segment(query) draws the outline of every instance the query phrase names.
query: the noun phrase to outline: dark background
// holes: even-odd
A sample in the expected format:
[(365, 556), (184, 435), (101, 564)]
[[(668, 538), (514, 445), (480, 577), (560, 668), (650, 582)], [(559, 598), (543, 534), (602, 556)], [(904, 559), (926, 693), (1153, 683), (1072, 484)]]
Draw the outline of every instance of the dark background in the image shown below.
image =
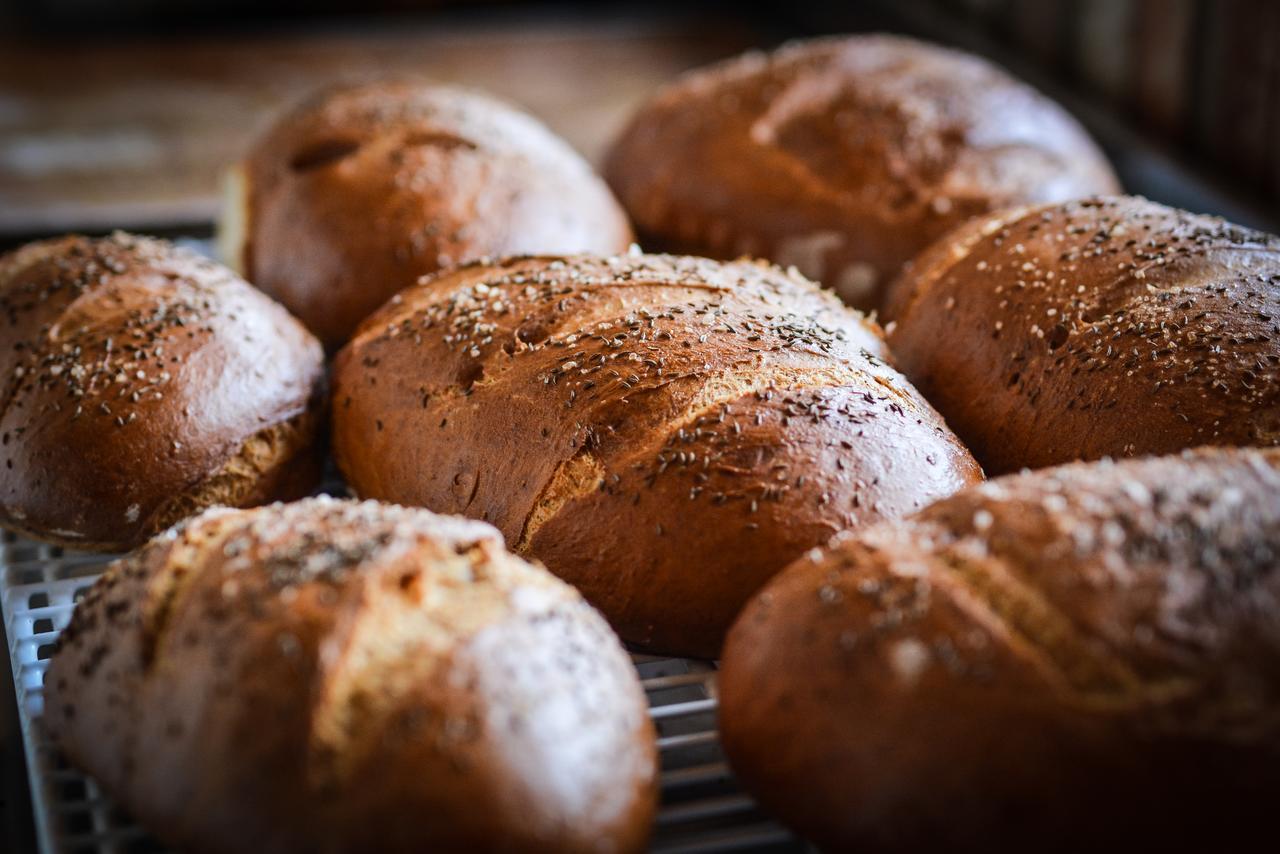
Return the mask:
[[(0, 0), (0, 247), (67, 230), (102, 231), (117, 227), (168, 234), (209, 234), (217, 207), (219, 174), (274, 111), (327, 80), (388, 71), (413, 71), (489, 89), (530, 109), (596, 162), (630, 110), (654, 87), (680, 71), (754, 47), (768, 47), (790, 38), (833, 32), (892, 31), (916, 35), (986, 55), (1056, 98), (1081, 119), (1107, 149), (1130, 192), (1280, 232), (1280, 0), (849, 0), (845, 2), (531, 2), (395, 0), (314, 0), (308, 3), (229, 0)], [(0, 676), (0, 851), (28, 851), (34, 844), (10, 678)]]

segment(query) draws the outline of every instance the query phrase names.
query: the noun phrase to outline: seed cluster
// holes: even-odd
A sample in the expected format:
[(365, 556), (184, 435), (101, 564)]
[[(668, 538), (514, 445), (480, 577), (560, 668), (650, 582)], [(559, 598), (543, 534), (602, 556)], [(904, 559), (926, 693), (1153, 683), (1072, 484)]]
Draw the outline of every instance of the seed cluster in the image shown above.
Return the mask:
[[(1153, 396), (1175, 385), (1198, 385), (1201, 399), (1213, 394), (1227, 395), (1252, 408), (1275, 395), (1280, 354), (1266, 345), (1280, 338), (1280, 317), (1272, 318), (1280, 299), (1280, 273), (1221, 270), (1207, 281), (1186, 281), (1187, 261), (1208, 258), (1224, 251), (1269, 251), (1280, 259), (1280, 244), (1224, 223), (1190, 223), (1169, 233), (1153, 215), (1133, 219), (1107, 210), (1105, 203), (1084, 202), (1081, 210), (1097, 209), (1086, 226), (1067, 213), (1065, 233), (1077, 238), (1060, 251), (1057, 269), (1046, 269), (1042, 258), (1013, 263), (1019, 274), (1011, 290), (1050, 290), (1055, 278), (1076, 279), (1084, 259), (1114, 265), (1119, 287), (1091, 289), (1082, 284), (1061, 286), (1047, 296), (1042, 319), (1023, 313), (1026, 329), (1056, 354), (1052, 366), (1076, 376), (1120, 368), (1126, 380), (1146, 374)], [(1095, 405), (1080, 385), (1066, 407)], [(1007, 247), (1009, 257), (1021, 257), (1026, 251), (1016, 241)], [(1042, 307), (1041, 300), (1012, 294), (1021, 304)], [(1033, 238), (1042, 228), (1034, 220), (1025, 229)], [(1008, 236), (997, 235), (995, 245), (1010, 244)], [(1114, 397), (1099, 403), (1103, 408), (1114, 405)], [(998, 305), (1003, 309), (1010, 305), (1006, 296)], [(1216, 424), (1205, 426), (1216, 437)], [(993, 292), (1004, 294), (1003, 284)]]
[[(424, 352), (411, 362), (438, 365), (416, 389), (418, 407), (440, 413), (429, 425), (442, 431), (454, 424), (455, 406), (474, 411), (509, 397), (528, 398), (534, 384), (548, 407), (520, 428), (540, 437), (549, 454), (567, 460), (588, 452), (600, 475), (593, 479), (599, 492), (635, 504), (659, 490), (716, 508), (735, 502), (745, 531), (759, 528), (758, 510), (768, 502), (787, 502), (844, 525), (880, 511), (879, 485), (857, 475), (864, 430), (885, 431), (891, 418), (939, 445), (920, 450), (920, 466), (937, 466), (951, 437), (924, 404), (880, 357), (884, 350), (877, 330), (797, 274), (747, 262), (724, 264), (703, 259), (635, 254), (613, 258), (517, 259), (494, 266), (476, 263), (440, 282), (428, 280), (389, 306), (358, 348), (365, 369), (357, 382), (376, 386), (376, 366), (408, 341)], [(483, 496), (476, 504), (476, 479), (461, 469), (454, 477), (459, 510), (489, 518)], [(794, 469), (819, 456), (835, 470), (816, 476)]]
[[(859, 616), (830, 638), (841, 655), (879, 651), (892, 659), (904, 636), (919, 648), (924, 668), (941, 663), (953, 677), (984, 677), (992, 651), (989, 616), (999, 618), (1022, 643), (1029, 643), (1085, 700), (1105, 700), (1110, 708), (1143, 708), (1148, 726), (1189, 725), (1188, 715), (1216, 715), (1219, 710), (1181, 702), (1199, 690), (1212, 697), (1223, 666), (1255, 666), (1250, 656), (1220, 657), (1219, 653), (1253, 636), (1258, 604), (1278, 595), (1280, 515), (1272, 498), (1280, 482), (1277, 452), (1222, 450), (1191, 451), (1180, 457), (1079, 464), (998, 479), (932, 505), (905, 523), (878, 527), (811, 556), (812, 574), (808, 589), (822, 607)], [(1212, 725), (1249, 727), (1248, 715), (1267, 715), (1275, 700), (1260, 682), (1234, 695), (1233, 719)], [(969, 631), (938, 631), (953, 620), (933, 614), (939, 594), (965, 611), (978, 600), (987, 616)], [(851, 597), (862, 600), (869, 613), (844, 601)], [(958, 586), (966, 595), (958, 600), (951, 592)]]
[[(459, 391), (468, 395), (474, 383), (493, 370), (492, 354), (500, 347), (507, 356), (525, 358), (540, 351), (559, 350), (552, 363), (538, 375), (543, 384), (563, 387), (563, 407), (574, 408), (589, 398), (597, 405), (661, 387), (674, 377), (690, 375), (707, 360), (702, 355), (718, 347), (720, 360), (795, 349), (834, 355), (849, 344), (848, 321), (829, 315), (833, 305), (797, 277), (778, 279), (755, 265), (736, 265), (733, 278), (726, 278), (719, 265), (701, 259), (667, 258), (655, 260), (628, 258), (557, 260), (541, 266), (515, 264), (460, 287), (422, 307), (402, 312), (384, 328), (385, 339), (403, 337), (435, 347), (441, 341), (464, 362), (458, 373)], [(785, 296), (790, 290), (805, 294), (814, 311), (796, 312)], [(426, 406), (434, 392), (423, 389), (422, 404)], [(675, 303), (663, 297), (684, 297)]]
[[(177, 740), (179, 761), (168, 777), (218, 762), (228, 750), (285, 748), (303, 760), (265, 768), (283, 791), (302, 789), (344, 802), (368, 780), (349, 771), (366, 760), (372, 744), (386, 773), (409, 780), (439, 778), (489, 777), (483, 751), (548, 722), (583, 734), (583, 748), (617, 760), (627, 786), (641, 787), (653, 777), (651, 746), (634, 735), (649, 720), (634, 670), (608, 626), (568, 585), (507, 553), (490, 526), (403, 507), (320, 498), (245, 510), (208, 510), (112, 565), (75, 610), (49, 669), (45, 720), (61, 743), (97, 777), (127, 787), (132, 767), (169, 756), (161, 740)], [(284, 829), (293, 847), (309, 850), (324, 843), (302, 827)], [(213, 795), (235, 809), (259, 810), (233, 786)], [(608, 763), (594, 763), (607, 770), (586, 782), (609, 792), (620, 790)], [(368, 841), (368, 822), (356, 815), (347, 849)], [(265, 707), (276, 722), (298, 722), (302, 727), (258, 727)], [(195, 706), (186, 701), (193, 689), (204, 699)]]
[[(1274, 443), (1280, 436), (1280, 423), (1266, 424), (1265, 413), (1280, 405), (1280, 241), (1212, 218), (1187, 214), (1135, 199), (1093, 199), (1038, 210), (992, 233), (934, 282), (899, 321), (893, 342), (910, 374), (936, 379), (920, 384), (947, 416), (959, 424), (976, 423), (980, 413), (958, 415), (960, 409), (983, 405), (971, 390), (994, 384), (992, 376), (980, 383), (979, 372), (1002, 368), (998, 395), (1017, 399), (1020, 413), (1095, 414), (1140, 402), (1153, 424), (1177, 418), (1196, 442)], [(936, 331), (949, 324), (989, 356), (961, 361), (936, 348)], [(1130, 455), (1141, 450), (1140, 441), (1107, 450)]]
[[(216, 316), (225, 314), (234, 319), (237, 308), (218, 298), (215, 278), (225, 275), (213, 265), (182, 254), (182, 263), (199, 265), (200, 276), (185, 276), (172, 271), (170, 251), (154, 241), (118, 234), (100, 241), (74, 239), (53, 257), (21, 269), (0, 283), (0, 314), (9, 322), (9, 373), (5, 400), (8, 413), (34, 405), (27, 418), (52, 412), (68, 412), (71, 419), (100, 418), (120, 428), (136, 421), (139, 403), (161, 400), (192, 341), (212, 333)], [(164, 290), (140, 286), (128, 277), (160, 274), (169, 280)], [(8, 431), (1, 437), (6, 446), (13, 437)], [(25, 427), (10, 428), (19, 436)]]
[[(467, 581), (482, 581), (490, 575), (486, 562), (501, 553), (495, 531), (480, 524), (372, 502), (355, 503), (323, 497), (285, 505), (277, 504), (248, 511), (213, 510), (182, 523), (132, 555), (114, 563), (94, 587), (58, 641), (59, 647), (76, 644), (82, 635), (95, 636), (103, 619), (112, 625), (111, 632), (128, 631), (145, 605), (138, 592), (123, 589), (153, 582), (159, 557), (176, 580), (189, 572), (218, 572), (224, 580), (219, 588), (222, 600), (236, 600), (238, 617), (266, 618), (308, 585), (321, 585), (320, 600), (330, 605), (337, 601), (333, 591), (408, 549), (417, 549), (426, 558), (455, 563), (460, 556), (470, 565)], [(154, 624), (147, 629), (151, 646), (164, 632), (169, 606), (153, 603)], [(105, 657), (105, 651), (89, 655), (80, 671), (88, 678)], [(204, 612), (213, 620), (225, 619), (232, 613), (216, 602)], [(194, 565), (172, 559), (177, 550), (194, 549)], [(157, 599), (167, 596), (160, 591), (173, 585), (155, 585)], [(487, 551), (475, 547), (485, 541), (495, 546)]]

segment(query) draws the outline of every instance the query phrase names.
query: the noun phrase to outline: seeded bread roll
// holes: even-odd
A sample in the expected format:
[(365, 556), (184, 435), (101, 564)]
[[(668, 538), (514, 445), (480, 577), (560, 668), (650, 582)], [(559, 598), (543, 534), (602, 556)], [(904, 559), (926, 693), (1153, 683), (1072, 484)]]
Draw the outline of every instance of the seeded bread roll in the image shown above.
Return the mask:
[(224, 255), (247, 278), (290, 308), (332, 349), (341, 345), (365, 316), (421, 276), (477, 257), (531, 252), (612, 252), (624, 250), (632, 240), (628, 221), (608, 189), (576, 152), (532, 117), (477, 92), (407, 80), (386, 80), (325, 90), (278, 120), (231, 175), (221, 231)]
[(304, 495), (319, 481), (321, 449), (323, 354), (319, 343), (286, 311), (222, 267), (164, 242), (117, 233), (106, 239), (67, 237), (28, 245), (0, 258), (0, 374), (5, 386), (0, 421), (0, 525), (27, 535), (76, 548), (112, 551), (130, 549), (182, 518), (213, 504), (245, 506)]
[(350, 486), (362, 496), (481, 518), (495, 524), (515, 551), (537, 557), (600, 608), (625, 640), (645, 649), (705, 657), (717, 656), (725, 629), (751, 593), (794, 558), (845, 528), (909, 512), (981, 478), (980, 470), (932, 409), (888, 363), (879, 329), (810, 283), (764, 265), (638, 254), (621, 257), (522, 258), (465, 267), (408, 289), (368, 320), (334, 363), (334, 454)]
[(630, 852), (643, 850), (655, 804), (655, 738), (636, 671), (605, 623), (568, 585), (506, 552), (491, 526), (410, 509), (320, 498), (248, 511), (211, 510), (112, 566), (78, 606), (48, 670), (46, 720), (61, 747), (150, 829), (182, 850), (239, 853), (250, 839), (256, 852), (463, 851)]
[(691, 73), (658, 92), (634, 117), (608, 156), (605, 172), (648, 247), (717, 257), (762, 256), (790, 266), (836, 290), (845, 301), (863, 310), (880, 307), (883, 288), (909, 258), (959, 223), (1003, 207), (1120, 191), (1108, 163), (1080, 126), (1063, 109), (981, 58), (901, 37), (866, 35), (794, 43), (770, 54), (754, 53)]
[(939, 502), (908, 520), (870, 528), (790, 567), (747, 606), (728, 637), (719, 680), (722, 741), (735, 771), (763, 805), (827, 851), (1254, 851), (1272, 827), (1280, 769), (1280, 450), (1212, 449), (1178, 456), (1069, 466), (994, 480)]
[(1169, 453), (1200, 445), (1280, 445), (1280, 239), (1212, 218), (1175, 210), (1139, 198), (1113, 197), (1009, 211), (968, 224), (924, 253), (893, 288), (890, 344), (902, 370), (941, 412), (991, 474), (1076, 460)]

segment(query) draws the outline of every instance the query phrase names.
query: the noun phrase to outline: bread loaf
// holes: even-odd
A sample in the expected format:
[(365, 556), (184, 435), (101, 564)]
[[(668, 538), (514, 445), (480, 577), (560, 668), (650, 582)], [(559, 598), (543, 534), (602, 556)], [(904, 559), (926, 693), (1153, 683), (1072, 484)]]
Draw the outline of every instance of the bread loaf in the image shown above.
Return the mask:
[(827, 851), (1156, 851), (1255, 850), (1270, 828), (1280, 768), (1280, 450), (1210, 449), (1171, 457), (1082, 464), (996, 479), (939, 502), (907, 520), (876, 525), (800, 561), (763, 590), (746, 608), (728, 636), (719, 683), (723, 743), (734, 769), (762, 804)]
[(322, 498), (246, 511), (210, 510), (112, 566), (78, 606), (49, 666), (45, 720), (64, 751), (161, 839), (186, 851), (215, 852), (378, 852), (458, 851), (631, 852), (642, 850), (654, 808), (656, 763), (653, 730), (635, 670), (605, 623), (568, 585), (505, 552), (496, 531), (484, 524), (395, 507)]
[(0, 258), (0, 376), (5, 384), (0, 423), (0, 524), (27, 535), (82, 549), (125, 550), (178, 520), (213, 504), (246, 506), (308, 493), (319, 479), (324, 357), (319, 343), (288, 313), (222, 267), (161, 241), (118, 234), (102, 239), (68, 237), (31, 244)]
[(623, 251), (631, 241), (630, 225), (605, 185), (573, 150), (533, 118), (477, 92), (407, 80), (385, 80), (325, 90), (280, 119), (258, 142), (230, 178), (221, 234), (226, 257), (254, 283), (292, 309), (329, 347), (337, 348), (367, 314), (422, 275), (477, 257), (528, 252)]
[(1176, 210), (1138, 198), (1116, 196), (1008, 211), (968, 224), (924, 253), (892, 290), (890, 343), (899, 365), (993, 474), (1084, 459), (1170, 453), (1200, 445), (1274, 445), (1280, 443), (1280, 239), (1212, 218)]
[(515, 551), (537, 557), (600, 608), (626, 641), (647, 649), (706, 657), (717, 655), (724, 631), (745, 599), (777, 570), (842, 529), (905, 514), (982, 477), (979, 469), (926, 402), (889, 365), (879, 329), (804, 279), (761, 264), (636, 254), (620, 257), (519, 258), (447, 272), (403, 292), (367, 321), (334, 362), (334, 455), (348, 482), (358, 495), (481, 518), (495, 524)]
[(660, 91), (632, 118), (607, 159), (605, 174), (632, 217), (646, 247), (717, 257), (764, 256), (819, 280), (857, 308), (878, 308), (884, 288), (905, 262), (938, 237), (969, 218), (1011, 205), (1063, 200), (1120, 189), (1108, 163), (1079, 125), (1060, 107), (981, 58), (910, 39), (878, 34), (801, 41), (769, 54), (754, 53), (691, 73)]

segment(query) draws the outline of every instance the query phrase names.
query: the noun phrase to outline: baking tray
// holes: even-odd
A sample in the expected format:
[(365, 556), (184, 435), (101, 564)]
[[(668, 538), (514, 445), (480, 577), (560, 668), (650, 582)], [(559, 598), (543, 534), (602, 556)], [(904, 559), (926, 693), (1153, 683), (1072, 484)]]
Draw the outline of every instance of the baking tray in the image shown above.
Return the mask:
[[(76, 604), (114, 556), (71, 551), (4, 533), (0, 540), (0, 603), (10, 654), (39, 847), (46, 854), (77, 854), (163, 851), (162, 847), (100, 790), (93, 780), (70, 766), (46, 737), (42, 722), (44, 673), (57, 636), (66, 625)], [(652, 850), (662, 852), (804, 852), (808, 848), (759, 810), (735, 782), (720, 749), (716, 727), (715, 669), (711, 663), (633, 654), (658, 732), (661, 761), (661, 804), (653, 832)]]

